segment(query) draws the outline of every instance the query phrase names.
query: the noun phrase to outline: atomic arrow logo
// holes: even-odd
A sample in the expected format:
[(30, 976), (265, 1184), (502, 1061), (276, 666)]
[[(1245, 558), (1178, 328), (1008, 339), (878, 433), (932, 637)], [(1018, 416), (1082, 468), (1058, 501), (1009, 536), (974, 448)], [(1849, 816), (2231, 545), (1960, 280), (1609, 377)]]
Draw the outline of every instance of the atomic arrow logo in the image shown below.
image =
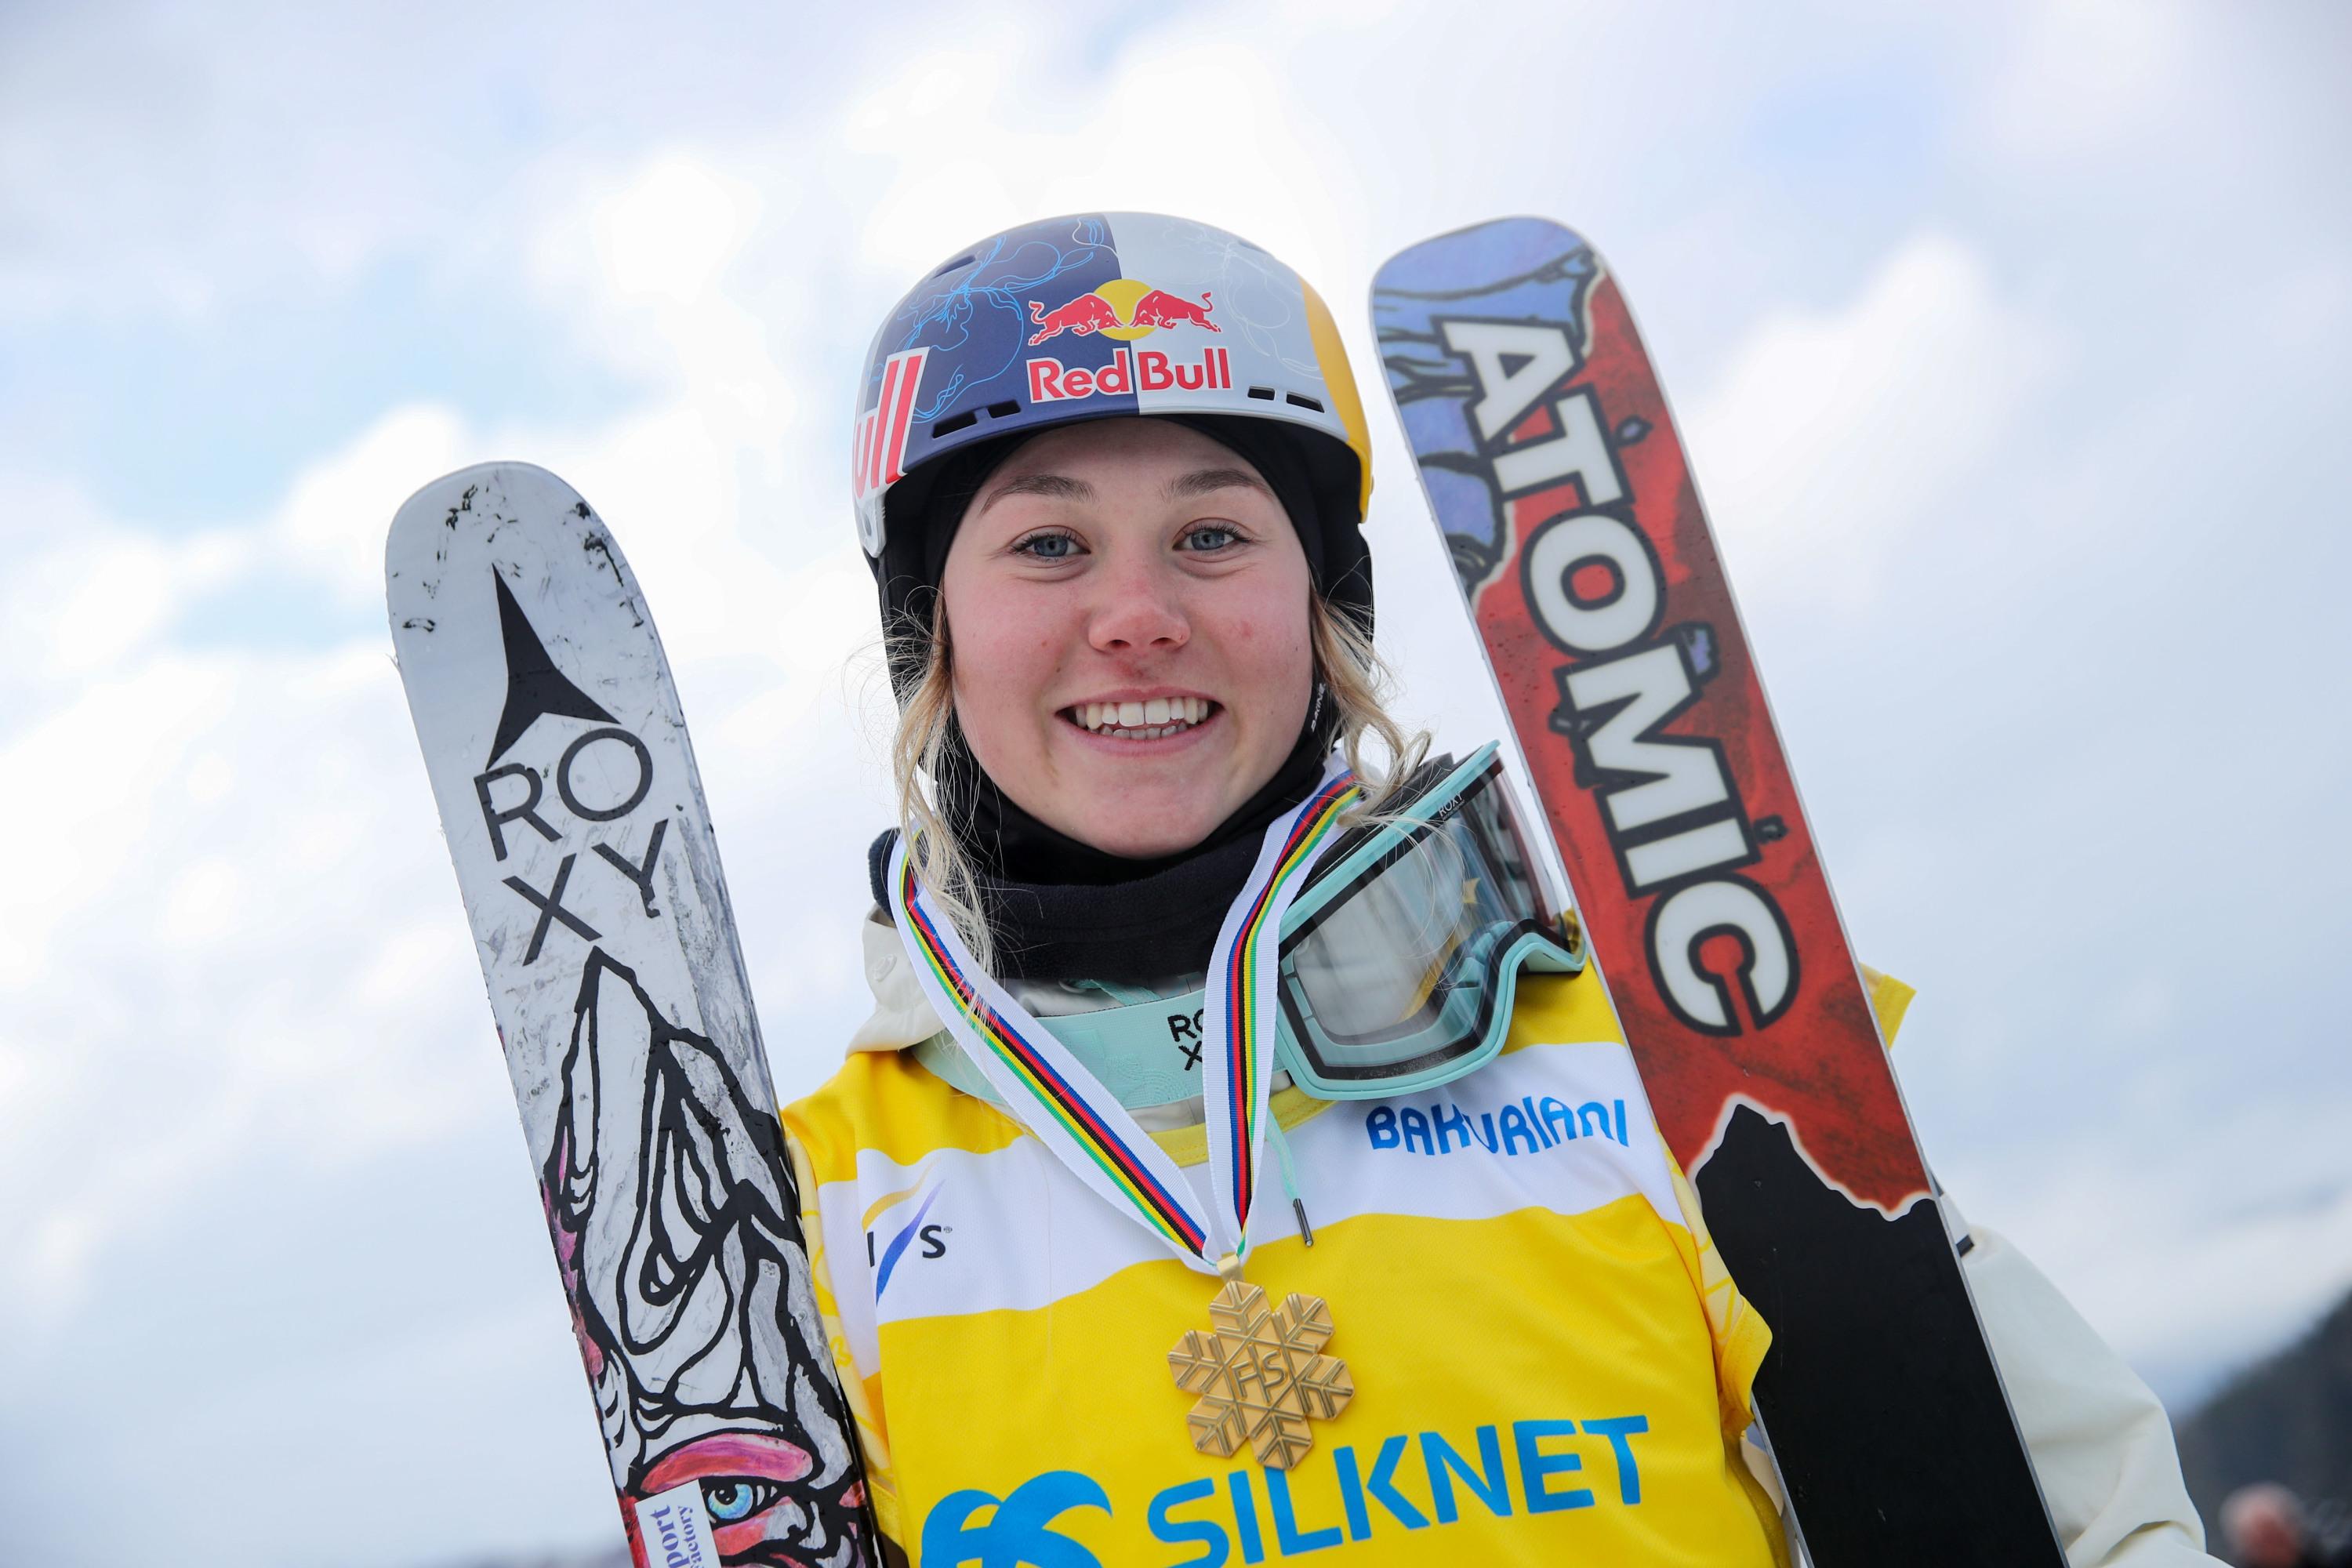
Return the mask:
[(493, 567), (508, 673), (508, 694), (486, 767), (494, 765), (541, 714), (551, 714), (615, 724), (614, 718), (558, 669), (502, 577)]

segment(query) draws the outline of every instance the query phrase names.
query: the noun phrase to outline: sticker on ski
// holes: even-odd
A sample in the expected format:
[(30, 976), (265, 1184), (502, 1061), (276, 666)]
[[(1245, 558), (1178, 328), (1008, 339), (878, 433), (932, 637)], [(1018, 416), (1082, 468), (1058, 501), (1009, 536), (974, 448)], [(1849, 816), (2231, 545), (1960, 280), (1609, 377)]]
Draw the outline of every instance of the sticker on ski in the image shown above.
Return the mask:
[(525, 464), (471, 468), (424, 488), (399, 510), (386, 546), (387, 598), (398, 661), (491, 1000), (635, 1563), (797, 1563), (836, 1568), (866, 1562), (869, 1532), (854, 1433), (815, 1307), (799, 1212), (702, 791), (667, 662), (634, 578), (601, 520), (560, 479)]

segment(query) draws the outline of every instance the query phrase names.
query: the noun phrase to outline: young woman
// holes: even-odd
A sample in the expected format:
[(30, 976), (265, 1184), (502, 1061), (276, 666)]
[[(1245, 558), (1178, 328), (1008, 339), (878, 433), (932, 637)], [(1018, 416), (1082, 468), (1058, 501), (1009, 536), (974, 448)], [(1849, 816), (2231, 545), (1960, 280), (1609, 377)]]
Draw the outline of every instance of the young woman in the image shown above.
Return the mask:
[[(992, 237), (918, 284), (880, 331), (862, 391), (854, 475), (861, 535), (876, 568), (899, 703), (900, 828), (876, 846), (865, 959), (877, 1005), (834, 1080), (785, 1113), (826, 1327), (860, 1431), (875, 1512), (894, 1560), (1002, 1564), (1224, 1563), (1329, 1551), (1337, 1562), (1786, 1563), (1769, 1462), (1742, 1442), (1768, 1326), (1731, 1286), (1656, 1130), (1600, 987), (1520, 840), (1492, 752), (1429, 763), (1379, 705), (1364, 513), (1370, 448), (1354, 383), (1320, 298), (1265, 251), (1204, 226), (1142, 214), (1053, 219)], [(1981, 1232), (1971, 1263), (2009, 1375), (2075, 1562), (2203, 1562), (2160, 1409), (2015, 1255)]]

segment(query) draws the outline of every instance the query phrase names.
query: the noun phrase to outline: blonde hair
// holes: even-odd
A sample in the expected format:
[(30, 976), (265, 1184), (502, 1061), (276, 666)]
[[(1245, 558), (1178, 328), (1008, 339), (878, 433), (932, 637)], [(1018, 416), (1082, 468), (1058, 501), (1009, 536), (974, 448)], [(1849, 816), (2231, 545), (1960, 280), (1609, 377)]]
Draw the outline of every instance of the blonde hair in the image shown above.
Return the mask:
[[(993, 973), (996, 947), (971, 860), (940, 811), (940, 784), (954, 722), (952, 645), (940, 596), (933, 593), (929, 626), (909, 614), (889, 637), (887, 656), (896, 668), (920, 668), (921, 674), (904, 689), (890, 753), (903, 839), (919, 861), (925, 889), (954, 925), (981, 965)], [(1346, 825), (1384, 815), (1397, 788), (1421, 764), (1432, 738), (1426, 731), (1408, 731), (1385, 708), (1394, 676), (1359, 622), (1309, 595), (1309, 630), (1315, 673), (1334, 711), (1339, 745), (1364, 788), (1364, 798), (1341, 819)], [(1377, 760), (1367, 746), (1377, 742)]]

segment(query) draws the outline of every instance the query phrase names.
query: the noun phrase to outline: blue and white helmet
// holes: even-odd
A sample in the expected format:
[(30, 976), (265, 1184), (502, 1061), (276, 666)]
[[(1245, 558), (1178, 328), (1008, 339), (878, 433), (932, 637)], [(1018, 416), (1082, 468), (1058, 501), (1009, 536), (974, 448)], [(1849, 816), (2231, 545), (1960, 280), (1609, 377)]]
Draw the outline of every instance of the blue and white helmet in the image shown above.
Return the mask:
[(1154, 214), (1112, 213), (1061, 216), (1010, 228), (959, 253), (907, 293), (877, 334), (859, 388), (853, 438), (853, 491), (860, 541), (877, 577), (886, 625), (893, 623), (922, 583), (924, 503), (944, 458), (1004, 437), (1094, 418), (1175, 415), (1258, 421), (1292, 441), (1312, 478), (1317, 516), (1293, 521), (1320, 530), (1323, 556), (1338, 567), (1326, 590), (1368, 625), (1371, 610), (1369, 558), (1360, 533), (1370, 487), (1370, 443), (1358, 389), (1328, 306), (1294, 270), (1248, 241), (1204, 224)]

